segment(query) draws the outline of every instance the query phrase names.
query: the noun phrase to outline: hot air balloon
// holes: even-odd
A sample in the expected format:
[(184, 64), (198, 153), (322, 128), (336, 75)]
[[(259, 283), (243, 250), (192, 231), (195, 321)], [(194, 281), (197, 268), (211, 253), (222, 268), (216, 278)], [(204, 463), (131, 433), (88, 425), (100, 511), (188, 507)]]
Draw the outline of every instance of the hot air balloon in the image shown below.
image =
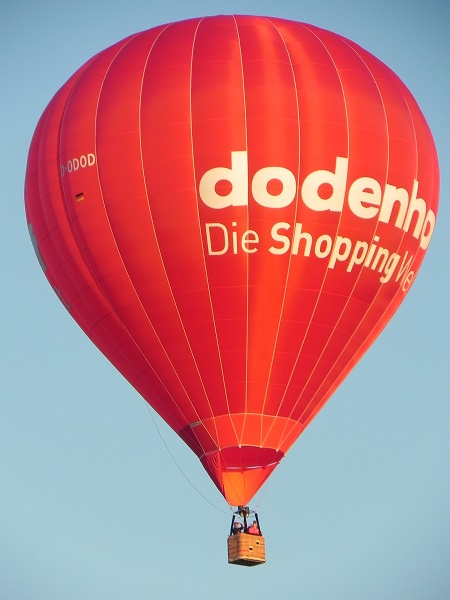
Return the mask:
[(46, 277), (68, 312), (110, 361), (196, 455), (228, 503), (242, 511), (294, 443), (387, 324), (409, 290), (431, 240), (437, 212), (439, 188), (438, 160), (432, 136), (418, 105), (402, 81), (379, 60), (349, 39), (312, 25), (270, 17), (220, 15), (166, 24), (129, 36), (90, 59), (58, 91), (40, 118), (30, 147), (25, 186), (26, 216), (34, 248)]

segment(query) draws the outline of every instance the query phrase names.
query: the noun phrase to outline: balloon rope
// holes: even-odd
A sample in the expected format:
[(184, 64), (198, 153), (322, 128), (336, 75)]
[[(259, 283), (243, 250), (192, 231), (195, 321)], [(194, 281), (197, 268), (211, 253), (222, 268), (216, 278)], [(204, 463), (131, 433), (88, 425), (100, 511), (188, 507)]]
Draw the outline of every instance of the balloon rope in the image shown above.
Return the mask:
[(148, 411), (150, 415), (156, 430), (168, 453), (172, 459), (174, 463), (180, 472), (186, 480), (190, 485), (197, 493), (200, 496), (209, 504), (218, 511), (228, 515), (229, 514), (214, 504), (205, 497), (194, 485), (183, 471), (170, 450), (161, 433), (154, 418), (151, 410), (148, 404), (146, 403)]
[(266, 482), (264, 484), (260, 494), (257, 500), (257, 503), (254, 510), (256, 511), (254, 512), (258, 511), (260, 505), (268, 488), (269, 481), (267, 479)]

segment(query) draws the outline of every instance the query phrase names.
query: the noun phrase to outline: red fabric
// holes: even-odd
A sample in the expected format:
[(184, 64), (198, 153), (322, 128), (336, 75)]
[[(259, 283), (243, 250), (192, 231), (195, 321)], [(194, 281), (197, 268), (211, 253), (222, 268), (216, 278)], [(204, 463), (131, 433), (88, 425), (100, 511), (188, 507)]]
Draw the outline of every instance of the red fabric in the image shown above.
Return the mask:
[(91, 59), (60, 89), (42, 116), (30, 148), (25, 190), (27, 221), (47, 278), (72, 316), (97, 346), (200, 458), (218, 487), (231, 503), (246, 504), (288, 449), (380, 333), (404, 297), (423, 259), (437, 212), (439, 184), (438, 165), (433, 140), (421, 111), (402, 82), (381, 62), (347, 39), (310, 25), (253, 16), (217, 16), (168, 24), (127, 38)]

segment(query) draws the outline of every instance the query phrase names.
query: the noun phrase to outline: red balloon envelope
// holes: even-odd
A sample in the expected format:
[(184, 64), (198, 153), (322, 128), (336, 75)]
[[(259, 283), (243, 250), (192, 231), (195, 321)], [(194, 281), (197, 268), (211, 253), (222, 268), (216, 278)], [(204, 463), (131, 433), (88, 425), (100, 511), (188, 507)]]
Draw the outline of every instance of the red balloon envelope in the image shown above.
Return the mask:
[(26, 211), (32, 240), (46, 276), (70, 314), (105, 355), (198, 456), (207, 471), (230, 505), (247, 504), (294, 442), (376, 338), (404, 298), (422, 262), (434, 228), (438, 202), (439, 174), (435, 147), (426, 121), (408, 89), (388, 67), (350, 40), (314, 26), (280, 19), (249, 16), (216, 16), (163, 25), (129, 37), (96, 55), (75, 73), (53, 98), (40, 120), (31, 145), (26, 178)]

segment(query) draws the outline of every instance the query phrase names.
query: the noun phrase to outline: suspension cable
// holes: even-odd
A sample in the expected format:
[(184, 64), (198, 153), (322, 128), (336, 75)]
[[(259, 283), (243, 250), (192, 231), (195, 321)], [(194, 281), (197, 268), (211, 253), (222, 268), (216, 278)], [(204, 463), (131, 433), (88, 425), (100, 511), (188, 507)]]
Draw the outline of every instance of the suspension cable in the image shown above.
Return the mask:
[[(229, 515), (229, 513), (225, 511), (218, 507), (205, 497), (195, 486), (192, 482), (187, 476), (182, 469), (176, 460), (174, 456), (170, 450), (160, 430), (152, 413), (150, 406), (146, 402), (147, 409), (150, 415), (156, 430), (167, 451), (169, 455), (180, 472), (189, 484), (196, 492), (201, 498), (214, 508), (220, 512), (224, 514)], [(231, 509), (231, 506), (228, 507)]]

